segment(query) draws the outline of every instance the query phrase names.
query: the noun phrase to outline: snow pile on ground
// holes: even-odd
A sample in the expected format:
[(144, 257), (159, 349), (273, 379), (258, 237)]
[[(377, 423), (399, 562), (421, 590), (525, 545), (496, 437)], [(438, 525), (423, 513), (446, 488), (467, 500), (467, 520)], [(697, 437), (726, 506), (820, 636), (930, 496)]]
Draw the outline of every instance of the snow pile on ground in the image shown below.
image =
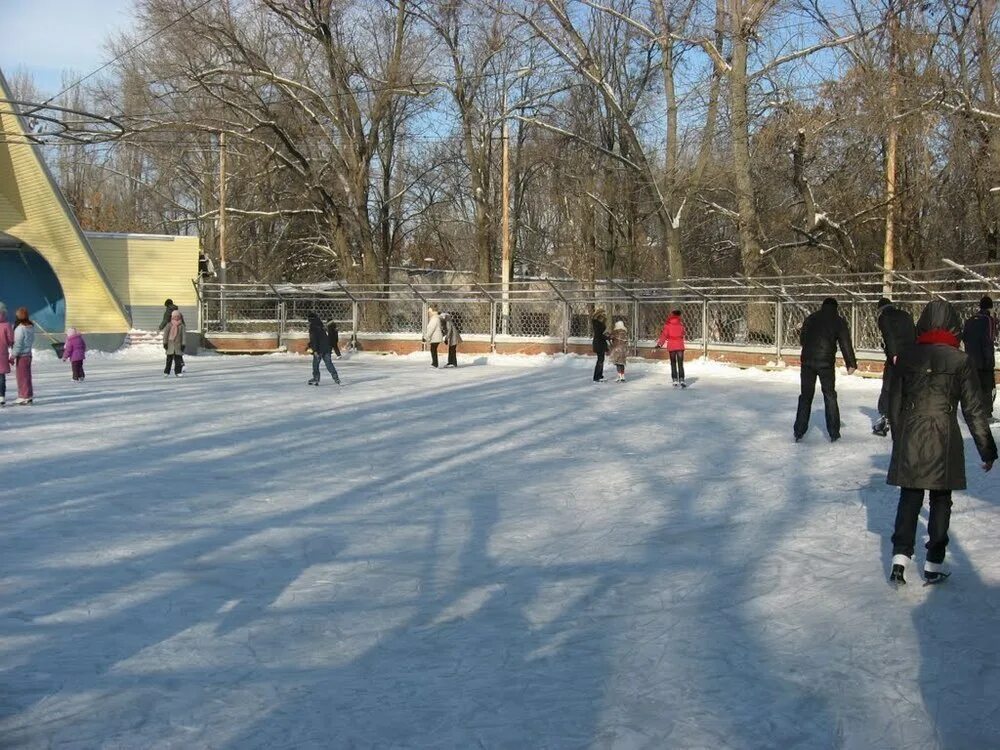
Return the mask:
[(310, 360), (299, 356), (190, 357), (188, 378), (162, 378), (162, 355), (88, 358), (86, 384), (73, 385), (67, 365), (42, 357), (37, 363), (37, 405), (0, 410), (0, 513), (0, 736), (3, 747), (119, 748), (538, 747), (679, 748), (1000, 748), (1000, 643), (995, 636), (1000, 590), (998, 478), (970, 468), (971, 489), (956, 496), (950, 557), (954, 575), (943, 587), (890, 589), (885, 581), (896, 492), (884, 484), (888, 442), (869, 433), (879, 383), (840, 377), (844, 440), (827, 443), (818, 399), (812, 429), (801, 445), (790, 440), (798, 373), (745, 372), (705, 362), (689, 365), (689, 391), (671, 390), (663, 362), (629, 364), (629, 383), (593, 385), (587, 358), (464, 358), (459, 370), (431, 370), (425, 358), (362, 354), (336, 363), (347, 386), (307, 388)]

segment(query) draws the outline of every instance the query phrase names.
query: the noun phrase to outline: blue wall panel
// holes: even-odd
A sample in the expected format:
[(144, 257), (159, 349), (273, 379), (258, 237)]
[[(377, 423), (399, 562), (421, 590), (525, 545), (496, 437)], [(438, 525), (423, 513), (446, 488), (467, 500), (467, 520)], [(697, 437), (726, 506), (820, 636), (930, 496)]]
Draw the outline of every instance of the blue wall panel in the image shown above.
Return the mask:
[(8, 318), (13, 322), (14, 312), (20, 306), (27, 307), (31, 318), (47, 331), (62, 333), (65, 327), (65, 300), (61, 286), (53, 270), (40, 254), (28, 249), (0, 249), (0, 300), (8, 306)]

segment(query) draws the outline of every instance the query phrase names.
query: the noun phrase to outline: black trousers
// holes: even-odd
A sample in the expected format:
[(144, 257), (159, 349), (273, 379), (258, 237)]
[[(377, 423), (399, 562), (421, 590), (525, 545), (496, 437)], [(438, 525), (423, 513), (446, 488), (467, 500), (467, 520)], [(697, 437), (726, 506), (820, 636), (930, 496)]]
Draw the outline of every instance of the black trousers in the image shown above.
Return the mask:
[(457, 367), (457, 345), (448, 345), (448, 357), (447, 364), (452, 366)]
[(439, 364), (438, 357), (438, 351), (439, 343), (431, 343), (430, 346), (432, 366), (436, 368)]
[(995, 384), (995, 375), (992, 369), (979, 370), (979, 375), (981, 383), (983, 397), (988, 416), (993, 416), (993, 403)]
[(595, 382), (604, 378), (604, 364), (606, 355), (606, 351), (600, 351), (596, 353), (597, 355), (597, 361), (595, 365), (593, 378)]
[(794, 435), (801, 437), (808, 429), (817, 377), (820, 381), (824, 402), (827, 431), (831, 438), (840, 438), (840, 420), (839, 409), (835, 387), (835, 372), (833, 366), (816, 368), (804, 362), (801, 366), (801, 390), (794, 427)]
[[(893, 545), (893, 554), (902, 554), (912, 558), (914, 552), (916, 532), (918, 519), (923, 502), (924, 490), (908, 488), (901, 489), (892, 541)], [(952, 504), (952, 492), (947, 490), (930, 490), (927, 551), (926, 562), (939, 563), (943, 562), (948, 541), (948, 533)]]
[(892, 383), (896, 373), (896, 369), (891, 361), (887, 361), (884, 366), (881, 389), (877, 405), (877, 409), (880, 416), (887, 416), (889, 408), (889, 396)]
[(168, 354), (166, 357), (166, 364), (164, 374), (170, 374), (172, 364), (176, 374), (181, 374), (184, 364), (183, 355), (179, 354), (173, 355)]
[(672, 381), (685, 380), (684, 363), (684, 351), (671, 351), (669, 354), (670, 360)]

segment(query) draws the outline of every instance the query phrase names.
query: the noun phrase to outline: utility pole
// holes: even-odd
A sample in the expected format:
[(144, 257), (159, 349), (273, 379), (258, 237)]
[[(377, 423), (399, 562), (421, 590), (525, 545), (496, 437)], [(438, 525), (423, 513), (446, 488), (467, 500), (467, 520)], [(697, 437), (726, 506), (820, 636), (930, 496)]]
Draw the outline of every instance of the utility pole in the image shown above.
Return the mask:
[(503, 94), (502, 129), (501, 137), (502, 143), (502, 171), (501, 180), (502, 202), (501, 275), (502, 304), (501, 317), (501, 333), (505, 335), (509, 334), (510, 312), (510, 304), (509, 300), (511, 272), (510, 188), (508, 106), (507, 91), (505, 86)]
[(227, 152), (225, 131), (220, 131), (219, 138), (219, 224), (218, 228), (219, 232), (220, 274), (220, 283), (225, 284), (227, 280), (226, 243), (226, 159)]
[(220, 130), (219, 137), (219, 225), (218, 227), (219, 237), (220, 270), (219, 274), (220, 288), (220, 310), (221, 326), (224, 333), (227, 329), (227, 318), (225, 300), (225, 286), (227, 282), (226, 237), (226, 132)]
[(885, 273), (883, 283), (883, 293), (887, 296), (891, 296), (893, 273), (895, 269), (895, 225), (896, 207), (895, 203), (896, 191), (898, 137), (897, 109), (898, 91), (898, 14), (895, 0), (890, 0), (888, 12), (889, 56), (888, 70), (889, 80), (889, 115), (886, 160), (886, 215), (883, 266)]

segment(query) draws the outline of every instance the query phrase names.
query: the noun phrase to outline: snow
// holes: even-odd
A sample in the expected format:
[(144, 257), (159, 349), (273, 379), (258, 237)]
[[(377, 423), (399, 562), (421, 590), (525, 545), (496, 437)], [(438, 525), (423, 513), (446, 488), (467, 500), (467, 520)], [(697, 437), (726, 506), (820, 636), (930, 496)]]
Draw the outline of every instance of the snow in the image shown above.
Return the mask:
[(189, 378), (162, 379), (160, 351), (141, 348), (88, 358), (86, 384), (72, 384), (67, 365), (43, 355), (36, 364), (37, 405), (0, 410), (0, 746), (23, 748), (857, 748), (1000, 748), (1000, 643), (996, 636), (1000, 595), (998, 478), (978, 471), (969, 441), (970, 489), (956, 496), (949, 561), (955, 574), (945, 585), (923, 589), (914, 566), (900, 592), (885, 583), (896, 491), (884, 484), (889, 442), (868, 432), (879, 383), (839, 377), (845, 439), (826, 442), (818, 396), (811, 431), (800, 445), (791, 441), (798, 373), (742, 371), (711, 363), (691, 363), (689, 391), (673, 390), (663, 363), (630, 364), (627, 384), (591, 384), (592, 359), (573, 357), (465, 357), (459, 370), (431, 371), (424, 356), (361, 356), (337, 363), (347, 387), (308, 388), (309, 361), (293, 355), (189, 358)]

